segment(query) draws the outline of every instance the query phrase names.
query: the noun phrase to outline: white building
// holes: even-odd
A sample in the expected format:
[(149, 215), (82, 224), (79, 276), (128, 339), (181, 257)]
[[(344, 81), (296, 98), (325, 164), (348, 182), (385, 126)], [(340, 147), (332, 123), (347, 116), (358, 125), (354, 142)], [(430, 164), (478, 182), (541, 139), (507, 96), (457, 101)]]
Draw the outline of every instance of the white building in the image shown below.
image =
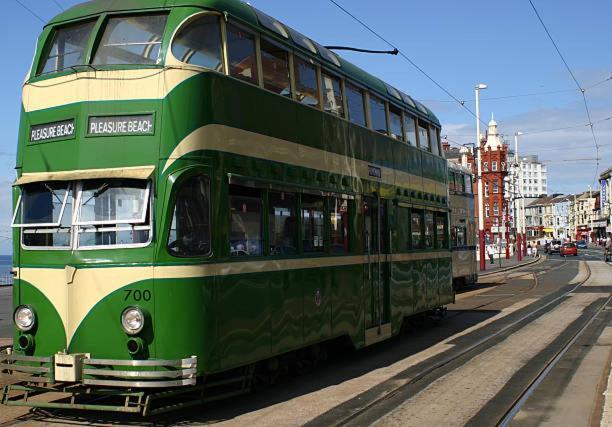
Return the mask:
[(519, 193), (522, 197), (533, 198), (544, 196), (548, 194), (547, 181), (547, 166), (538, 161), (538, 155), (519, 156), (519, 167), (517, 171), (515, 164), (514, 153), (510, 152), (508, 156), (510, 167), (510, 177), (514, 181), (514, 175), (518, 172)]

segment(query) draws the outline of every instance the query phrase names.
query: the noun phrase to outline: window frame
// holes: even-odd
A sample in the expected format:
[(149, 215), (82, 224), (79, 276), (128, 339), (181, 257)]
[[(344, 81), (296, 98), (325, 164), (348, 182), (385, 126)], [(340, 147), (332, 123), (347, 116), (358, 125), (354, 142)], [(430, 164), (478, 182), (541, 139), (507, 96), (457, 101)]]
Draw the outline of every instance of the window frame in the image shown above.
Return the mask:
[[(294, 85), (293, 90), (293, 99), (300, 104), (318, 110), (323, 111), (322, 88), (321, 71), (321, 67), (319, 63), (310, 57), (293, 52), (291, 64), (292, 67), (290, 71), (292, 77), (292, 81)], [(315, 77), (317, 86), (318, 105), (311, 105), (304, 103), (298, 99), (298, 83), (296, 69), (299, 60), (314, 67), (316, 75)]]
[[(173, 61), (168, 61), (169, 58), (186, 67), (197, 67), (197, 68), (225, 75), (229, 75), (227, 70), (228, 70), (226, 34), (226, 22), (223, 18), (223, 14), (215, 11), (202, 11), (188, 16), (179, 23), (169, 39), (169, 43), (166, 55), (166, 66)], [(172, 51), (176, 37), (180, 31), (181, 31), (194, 21), (206, 15), (215, 16), (218, 18), (220, 37), (221, 71), (219, 71), (196, 64), (186, 63), (177, 58)]]
[(104, 15), (96, 17), (57, 25), (50, 30), (40, 55), (35, 59), (36, 63), (31, 72), (33, 77), (40, 78), (51, 75), (60, 75), (71, 71), (73, 67), (69, 67), (59, 70), (46, 72), (42, 72), (41, 68), (46, 64), (46, 60), (52, 48), (58, 30), (68, 27), (91, 22), (93, 25), (83, 52), (84, 62), (85, 63), (73, 66), (74, 67), (89, 67), (92, 57), (93, 49), (98, 40), (98, 35)]
[[(287, 99), (296, 100), (295, 80), (293, 74), (293, 51), (284, 45), (268, 37), (263, 37), (259, 36), (257, 40), (257, 44), (256, 48), (257, 52), (257, 58), (259, 78), (259, 87), (269, 92), (280, 96)], [(263, 58), (262, 53), (263, 51), (261, 46), (262, 42), (268, 43), (286, 52), (287, 56), (288, 78), (289, 88), (290, 92), (289, 96), (283, 95), (266, 88), (265, 85), (266, 83), (264, 77)]]
[(60, 210), (59, 219), (56, 223), (37, 223), (29, 224), (19, 223), (15, 223), (16, 218), (19, 211), (20, 211), (23, 194), (23, 189), (20, 189), (20, 193), (18, 199), (11, 223), (11, 228), (26, 228), (49, 227), (60, 227), (63, 216), (65, 212), (65, 208), (68, 200), (68, 196), (72, 193), (73, 187), (75, 187), (74, 182), (68, 182), (66, 189), (66, 193), (62, 202), (62, 206)]
[[(225, 61), (224, 67), (226, 76), (233, 78), (241, 82), (253, 85), (263, 89), (263, 77), (261, 73), (260, 37), (261, 37), (260, 33), (234, 20), (226, 21), (222, 19), (223, 24), (222, 31), (223, 54)], [(257, 74), (257, 76), (251, 79), (241, 78), (236, 76), (231, 73), (230, 58), (230, 52), (228, 35), (230, 27), (233, 27), (250, 35), (253, 37), (254, 54), (255, 60), (254, 69)]]
[[(267, 229), (268, 213), (268, 204), (267, 189), (259, 186), (246, 185), (248, 183), (236, 182), (237, 183), (227, 182), (227, 206), (228, 210), (227, 215), (227, 241), (224, 243), (226, 252), (230, 259), (238, 261), (245, 260), (256, 259), (269, 256), (269, 233)], [(260, 235), (259, 243), (261, 244), (260, 254), (249, 254), (237, 256), (231, 254), (231, 242), (232, 212), (231, 207), (232, 199), (231, 186), (239, 187), (243, 189), (259, 191), (260, 215), (259, 219)], [(249, 197), (240, 195), (236, 197)]]
[[(166, 205), (173, 207), (171, 214), (167, 215), (163, 236), (164, 247), (167, 254), (174, 258), (185, 259), (208, 258), (212, 258), (214, 251), (213, 247), (214, 243), (214, 239), (212, 213), (213, 213), (211, 196), (212, 192), (211, 189), (212, 183), (211, 172), (192, 169), (182, 172), (177, 172), (180, 174), (173, 184), (171, 193)], [(208, 182), (209, 198), (208, 209), (209, 231), (210, 247), (207, 254), (190, 256), (183, 256), (172, 253), (168, 247), (168, 242), (174, 214), (174, 209), (176, 206), (176, 198), (178, 191), (188, 180), (199, 176), (203, 177)]]
[[(348, 115), (346, 108), (346, 97), (344, 80), (341, 75), (338, 74), (327, 68), (320, 66), (320, 88), (322, 101), (321, 104), (321, 110), (326, 113), (333, 115), (335, 117), (339, 117), (345, 119)], [(342, 109), (342, 114), (337, 114), (326, 110), (325, 107), (324, 80), (325, 74), (333, 79), (337, 79), (340, 85), (340, 89), (342, 101), (341, 107)]]
[[(145, 68), (158, 67), (163, 65), (168, 55), (168, 50), (166, 34), (169, 26), (168, 23), (170, 16), (170, 11), (166, 9), (153, 9), (139, 12), (129, 11), (106, 12), (100, 15), (93, 31), (96, 33), (88, 46), (87, 59), (87, 66), (98, 67)], [(159, 55), (157, 59), (154, 63), (146, 64), (136, 64), (132, 63), (126, 64), (93, 64), (97, 52), (99, 48), (107, 26), (110, 20), (115, 18), (128, 17), (150, 16), (153, 15), (166, 15), (166, 22), (164, 26), (159, 45), (160, 49)]]
[[(344, 84), (345, 88), (344, 92), (345, 94), (346, 108), (346, 120), (350, 123), (354, 125), (359, 126), (363, 128), (370, 129), (370, 124), (368, 101), (368, 92), (366, 88), (360, 85), (349, 79), (344, 79), (345, 83)], [(363, 113), (364, 124), (363, 125), (352, 120), (351, 120), (350, 116), (348, 99), (348, 95), (347, 95), (350, 85), (350, 90), (356, 89), (361, 94)]]
[[(375, 132), (375, 133), (385, 135), (391, 138), (389, 134), (389, 122), (387, 102), (385, 98), (373, 93), (368, 90), (367, 103), (367, 109), (369, 120), (368, 119), (369, 129)], [(374, 129), (374, 123), (373, 119), (371, 105), (374, 100), (378, 100), (382, 102), (385, 121), (385, 131), (383, 132)]]
[[(153, 240), (154, 230), (154, 203), (153, 178), (146, 179), (149, 192), (145, 191), (148, 198), (148, 206), (143, 210), (145, 219), (143, 223), (130, 227), (122, 224), (134, 224), (131, 222), (113, 222), (101, 224), (77, 224), (77, 221), (80, 217), (80, 199), (82, 195), (82, 180), (75, 182), (77, 194), (74, 200), (74, 209), (72, 227), (74, 231), (73, 241), (71, 241), (71, 250), (107, 250), (137, 248), (143, 248), (149, 246)], [(141, 231), (147, 229), (149, 230), (149, 236), (147, 241), (142, 243), (128, 244), (100, 245), (80, 246), (80, 235), (89, 232), (82, 231), (84, 225), (90, 225), (96, 228), (96, 231), (104, 232), (107, 231), (127, 231), (132, 230)], [(148, 225), (146, 224), (147, 212), (149, 212), (149, 218)], [(117, 225), (114, 227), (104, 227), (104, 225), (113, 225)]]

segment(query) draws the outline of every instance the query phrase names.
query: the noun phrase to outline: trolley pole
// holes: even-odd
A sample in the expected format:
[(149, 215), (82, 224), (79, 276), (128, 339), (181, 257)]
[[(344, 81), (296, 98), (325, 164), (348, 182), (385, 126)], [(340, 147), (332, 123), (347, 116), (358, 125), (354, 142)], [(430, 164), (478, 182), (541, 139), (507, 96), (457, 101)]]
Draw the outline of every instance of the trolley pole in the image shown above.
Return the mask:
[(478, 176), (477, 175), (478, 183), (478, 216), (479, 238), (479, 252), (480, 270), (482, 271), (486, 270), (485, 252), (484, 217), (484, 213), (482, 171), (480, 129), (480, 124), (479, 91), (487, 88), (487, 85), (480, 83), (475, 88), (476, 114), (477, 158), (477, 162), (478, 166), (477, 170)]

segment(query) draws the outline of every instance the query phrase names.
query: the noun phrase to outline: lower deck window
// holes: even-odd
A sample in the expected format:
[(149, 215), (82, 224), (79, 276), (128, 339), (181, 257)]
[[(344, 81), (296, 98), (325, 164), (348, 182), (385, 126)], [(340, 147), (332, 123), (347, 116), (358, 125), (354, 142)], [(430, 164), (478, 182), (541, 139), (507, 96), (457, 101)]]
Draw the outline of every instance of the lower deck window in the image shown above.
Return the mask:
[(168, 241), (168, 249), (174, 256), (189, 257), (208, 255), (211, 250), (210, 225), (210, 198), (209, 181), (207, 177), (198, 175), (187, 179), (180, 187), (176, 194), (174, 211)]
[(284, 255), (295, 254), (297, 251), (297, 234), (296, 205), (297, 199), (294, 193), (270, 191), (268, 197), (269, 232), (270, 250), (270, 255)]
[(439, 249), (443, 249), (448, 248), (447, 225), (447, 218), (446, 220), (447, 214), (439, 212), (436, 215), (436, 247)]
[(325, 200), (323, 196), (303, 195), (302, 200), (302, 227), (303, 249), (304, 253), (320, 252), (324, 252), (324, 210)]
[(424, 225), (425, 225), (424, 229), (425, 233), (424, 232), (425, 248), (430, 249), (434, 248), (434, 237), (435, 235), (434, 216), (433, 212), (429, 211), (425, 211), (424, 216)]
[(422, 211), (414, 210), (411, 213), (411, 245), (412, 249), (420, 249), (424, 247), (423, 230), (423, 215)]
[(229, 197), (230, 201), (230, 252), (232, 256), (257, 256), (262, 255), (263, 244), (262, 233), (262, 213), (261, 190), (234, 185), (230, 185)]
[(348, 207), (348, 200), (335, 198), (331, 198), (330, 201), (331, 242), (331, 250), (335, 253), (344, 253), (348, 252), (348, 214), (349, 216)]

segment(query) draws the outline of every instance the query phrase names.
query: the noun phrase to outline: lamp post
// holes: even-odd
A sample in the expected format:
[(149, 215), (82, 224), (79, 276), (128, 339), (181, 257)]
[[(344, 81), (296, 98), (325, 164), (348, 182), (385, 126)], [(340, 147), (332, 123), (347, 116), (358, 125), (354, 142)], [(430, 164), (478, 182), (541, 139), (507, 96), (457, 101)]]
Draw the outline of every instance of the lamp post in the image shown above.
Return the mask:
[[(517, 174), (515, 169), (512, 179), (508, 176), (504, 177), (504, 180), (507, 185), (508, 192), (506, 193), (505, 198), (508, 206), (512, 202), (513, 210), (513, 221), (515, 232), (515, 237), (517, 261), (521, 262), (522, 258), (522, 253), (521, 238), (519, 226), (519, 222), (518, 205), (519, 201), (518, 186)], [(509, 240), (507, 237), (507, 241)], [(508, 230), (507, 233), (508, 236)]]
[(478, 200), (478, 216), (479, 238), (479, 250), (480, 270), (482, 271), (486, 270), (485, 253), (484, 218), (484, 214), (482, 172), (481, 151), (480, 130), (480, 120), (479, 91), (487, 88), (487, 85), (480, 83), (475, 88), (476, 114), (477, 154), (478, 154), (477, 158)]
[[(517, 237), (519, 241), (518, 247), (522, 249), (522, 255), (527, 256), (527, 241), (526, 230), (525, 207), (525, 203), (524, 196), (518, 200), (516, 205), (517, 213), (517, 224), (521, 224), (517, 229)], [(519, 131), (515, 133), (515, 164), (516, 168), (517, 190), (517, 194), (519, 191), (521, 180), (521, 173), (518, 149), (518, 138), (524, 133)]]

